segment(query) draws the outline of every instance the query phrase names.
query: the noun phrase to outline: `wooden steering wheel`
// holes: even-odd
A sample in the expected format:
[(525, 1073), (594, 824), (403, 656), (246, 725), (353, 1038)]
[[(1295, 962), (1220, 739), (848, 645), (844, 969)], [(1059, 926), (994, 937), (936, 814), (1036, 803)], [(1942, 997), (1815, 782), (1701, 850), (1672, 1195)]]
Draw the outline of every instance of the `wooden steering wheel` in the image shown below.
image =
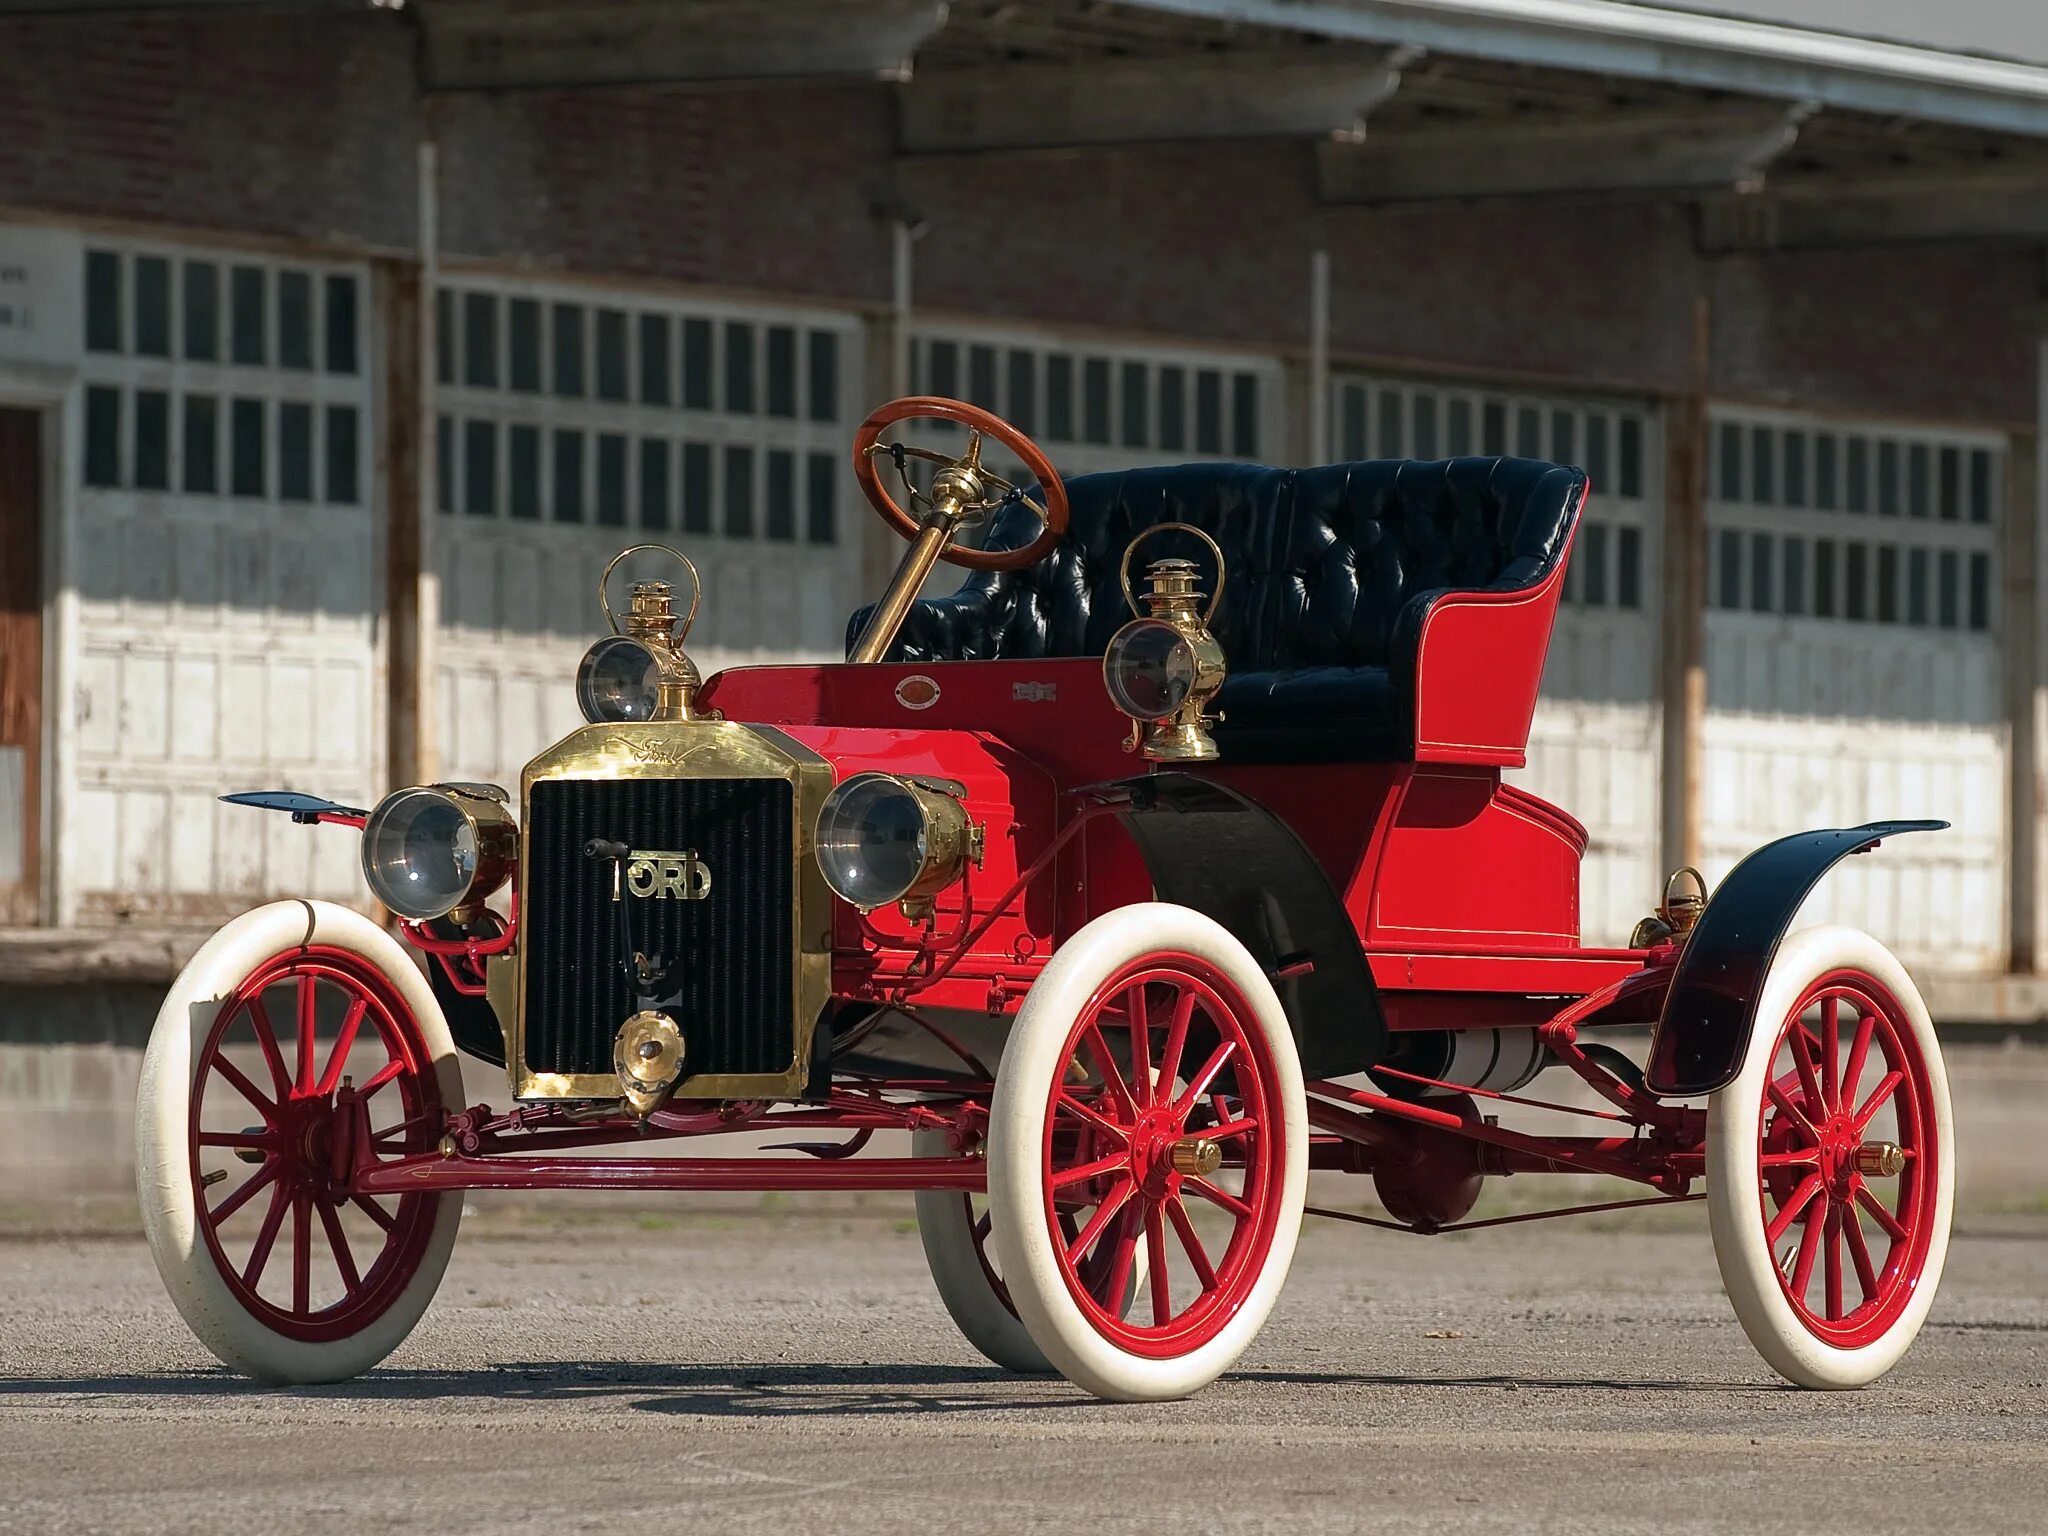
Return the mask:
[[(1004, 571), (1025, 568), (1050, 553), (1068, 526), (1069, 510), (1066, 491), (1058, 473), (1040, 448), (1021, 432), (991, 412), (964, 401), (942, 397), (909, 396), (890, 401), (870, 414), (856, 432), (853, 449), (855, 475), (866, 497), (885, 522), (907, 540), (917, 541), (936, 516), (949, 526), (940, 558), (975, 571)], [(1015, 550), (988, 550), (954, 547), (950, 530), (984, 521), (1003, 503), (1015, 499), (1032, 508), (1043, 522), (1041, 532), (1030, 544)], [(955, 457), (899, 443), (882, 443), (881, 433), (900, 422), (915, 419), (953, 420), (971, 429), (965, 454)], [(1045, 499), (1043, 505), (980, 464), (983, 434), (1002, 444), (1035, 476)], [(908, 478), (906, 463), (911, 457), (941, 465), (932, 496), (917, 490)], [(922, 507), (926, 515), (918, 518), (898, 502), (881, 479), (879, 460), (893, 461), (912, 507)]]

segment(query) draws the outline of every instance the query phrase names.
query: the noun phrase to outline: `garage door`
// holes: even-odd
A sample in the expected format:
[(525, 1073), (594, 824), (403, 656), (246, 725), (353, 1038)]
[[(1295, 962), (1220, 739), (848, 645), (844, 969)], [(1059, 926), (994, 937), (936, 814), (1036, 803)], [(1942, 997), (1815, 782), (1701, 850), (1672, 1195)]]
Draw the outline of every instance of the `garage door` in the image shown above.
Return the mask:
[(1658, 864), (1661, 709), (1657, 701), (1658, 633), (1649, 602), (1658, 588), (1662, 488), (1655, 413), (1642, 402), (1561, 397), (1385, 378), (1341, 375), (1333, 381), (1332, 447), (1344, 459), (1506, 453), (1584, 466), (1593, 486), (1573, 553), (1529, 743), (1528, 767), (1507, 776), (1583, 821), (1591, 837), (1582, 872), (1581, 932), (1589, 943), (1619, 943), (1654, 902), (1660, 878)]
[[(695, 559), (705, 582), (703, 611), (688, 648), (706, 675), (731, 664), (837, 657), (845, 618), (859, 604), (856, 508), (848, 455), (862, 354), (857, 322), (843, 313), (740, 305), (562, 285), (464, 278), (446, 281), (437, 293), (439, 503), (432, 558), (441, 583), (438, 730), (443, 774), (514, 784), (525, 761), (581, 722), (572, 696), (575, 662), (604, 627), (595, 592), (604, 563), (630, 543), (650, 541), (674, 544)], [(673, 578), (672, 563), (658, 559), (621, 570), (613, 603), (634, 571)]]
[(216, 803), (223, 789), (284, 786), (364, 804), (379, 788), (376, 532), (367, 324), (369, 277), (363, 268), (162, 245), (90, 241), (83, 253), (82, 482), (75, 506), (76, 647), (76, 766), (64, 823), (65, 867), (86, 919), (135, 915), (213, 918), (275, 892), (363, 899), (352, 842)]
[(1942, 969), (1996, 969), (2004, 963), (2007, 829), (1996, 563), (2007, 453), (2000, 438), (1881, 425), (1843, 425), (1776, 413), (1722, 410), (1714, 413), (1703, 834), (1710, 875), (1717, 877), (1757, 843), (1802, 828), (1894, 817), (1940, 817), (1957, 823), (1955, 832), (1901, 839), (1876, 859), (1853, 861), (1823, 883), (1803, 917), (1866, 926), (1912, 962)]

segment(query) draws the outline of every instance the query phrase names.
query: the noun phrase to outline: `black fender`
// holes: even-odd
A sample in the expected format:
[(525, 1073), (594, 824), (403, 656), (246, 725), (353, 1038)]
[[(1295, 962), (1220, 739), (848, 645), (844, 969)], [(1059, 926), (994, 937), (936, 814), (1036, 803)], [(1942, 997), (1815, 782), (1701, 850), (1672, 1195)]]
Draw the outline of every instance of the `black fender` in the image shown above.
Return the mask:
[(1093, 787), (1092, 794), (1120, 807), (1119, 817), (1146, 862), (1157, 899), (1189, 907), (1215, 920), (1237, 937), (1268, 974), (1286, 1012), (1306, 1079), (1330, 1078), (1368, 1070), (1382, 1058), (1388, 1041), (1383, 1011), (1353, 924), (1331, 880), (1290, 826), (1256, 801), (1219, 783), (1184, 772), (1163, 772)]
[(1812, 830), (1774, 841), (1753, 851), (1724, 879), (1684, 943), (1652, 1040), (1645, 1076), (1649, 1091), (1661, 1097), (1688, 1097), (1720, 1090), (1735, 1078), (1744, 1062), (1755, 1021), (1756, 1005), (1773, 959), (1801, 904), (1823, 875), (1846, 856), (1875, 850), (1882, 839), (1908, 832), (1945, 830), (1945, 820), (1878, 821), (1857, 828)]

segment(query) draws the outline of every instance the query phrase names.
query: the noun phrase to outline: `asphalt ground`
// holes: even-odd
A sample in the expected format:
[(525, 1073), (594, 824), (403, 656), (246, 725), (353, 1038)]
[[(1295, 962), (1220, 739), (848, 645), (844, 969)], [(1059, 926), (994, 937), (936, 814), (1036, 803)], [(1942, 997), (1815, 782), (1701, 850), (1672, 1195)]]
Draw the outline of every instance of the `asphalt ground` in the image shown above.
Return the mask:
[(2048, 1529), (2048, 1216), (2014, 1210), (1961, 1223), (1940, 1297), (1917, 1346), (1890, 1378), (1863, 1393), (1820, 1395), (1780, 1387), (1750, 1349), (1721, 1293), (1700, 1207), (1424, 1239), (1311, 1221), (1279, 1310), (1237, 1370), (1189, 1402), (1141, 1407), (1098, 1404), (1058, 1380), (1011, 1377), (985, 1365), (957, 1335), (931, 1289), (906, 1202), (870, 1197), (864, 1211), (640, 1212), (602, 1203), (484, 1210), (466, 1226), (438, 1300), (408, 1344), (374, 1375), (333, 1389), (257, 1389), (213, 1366), (169, 1307), (142, 1243), (128, 1236), (0, 1238), (0, 1532), (609, 1531), (1077, 1531), (2038, 1532)]

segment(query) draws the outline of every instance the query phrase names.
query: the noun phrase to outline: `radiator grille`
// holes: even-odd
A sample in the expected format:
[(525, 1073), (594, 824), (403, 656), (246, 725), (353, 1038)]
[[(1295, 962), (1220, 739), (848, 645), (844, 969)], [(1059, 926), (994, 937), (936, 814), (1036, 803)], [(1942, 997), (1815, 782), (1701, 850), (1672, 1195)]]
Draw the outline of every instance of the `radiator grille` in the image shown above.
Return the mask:
[[(675, 780), (541, 780), (531, 790), (528, 864), (522, 879), (522, 931), (527, 950), (524, 1040), (527, 1070), (548, 1073), (611, 1073), (615, 1032), (637, 1005), (633, 982), (620, 962), (622, 920), (628, 948), (678, 964), (671, 974), (682, 990), (677, 1015), (686, 1044), (686, 1075), (787, 1071), (793, 1053), (793, 789), (786, 780)], [(713, 876), (705, 900), (612, 899), (612, 866), (583, 852), (592, 838), (624, 843), (631, 849), (697, 852)]]

